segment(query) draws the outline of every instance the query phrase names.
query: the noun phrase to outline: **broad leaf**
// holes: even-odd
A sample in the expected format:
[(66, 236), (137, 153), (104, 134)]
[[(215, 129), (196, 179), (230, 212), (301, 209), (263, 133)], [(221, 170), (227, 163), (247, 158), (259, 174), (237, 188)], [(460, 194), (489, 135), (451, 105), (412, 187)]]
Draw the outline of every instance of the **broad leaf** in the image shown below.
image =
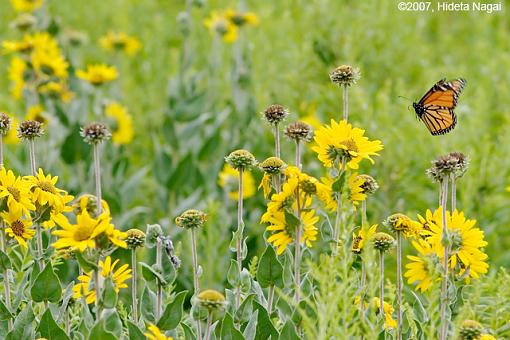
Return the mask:
[(55, 303), (59, 302), (62, 295), (62, 288), (59, 280), (57, 276), (54, 272), (50, 262), (48, 263), (42, 272), (38, 274), (31, 288), (31, 293), (32, 299), (36, 302), (40, 302), (47, 301)]
[(139, 327), (132, 322), (128, 320), (126, 320), (129, 335), (129, 339), (134, 340), (146, 340), (146, 338), (145, 336), (139, 328)]
[(257, 270), (257, 280), (262, 288), (266, 288), (272, 285), (278, 287), (283, 288), (284, 284), (283, 279), (283, 266), (278, 259), (274, 250), (272, 246), (267, 246), (259, 262)]
[(50, 309), (48, 308), (43, 315), (39, 324), (37, 328), (37, 332), (41, 333), (41, 337), (45, 338), (48, 340), (60, 340), (69, 339), (69, 338), (62, 328), (59, 327), (54, 320)]
[(150, 290), (150, 288), (146, 285), (142, 294), (142, 296), (140, 300), (140, 308), (142, 316), (148, 321), (154, 323), (155, 321), (155, 317), (154, 313), (155, 309), (156, 294)]
[(234, 323), (232, 316), (228, 313), (226, 313), (223, 319), (221, 329), (221, 339), (224, 340), (243, 340), (245, 339), (243, 335), (239, 330), (235, 328)]
[(187, 294), (187, 291), (182, 291), (176, 295), (174, 299), (171, 303), (167, 305), (160, 319), (157, 324), (158, 328), (163, 331), (175, 329), (179, 324), (182, 318), (183, 314), (183, 306), (184, 300)]
[(291, 340), (300, 339), (300, 338), (297, 333), (294, 325), (289, 319), (285, 324), (278, 338), (278, 340)]

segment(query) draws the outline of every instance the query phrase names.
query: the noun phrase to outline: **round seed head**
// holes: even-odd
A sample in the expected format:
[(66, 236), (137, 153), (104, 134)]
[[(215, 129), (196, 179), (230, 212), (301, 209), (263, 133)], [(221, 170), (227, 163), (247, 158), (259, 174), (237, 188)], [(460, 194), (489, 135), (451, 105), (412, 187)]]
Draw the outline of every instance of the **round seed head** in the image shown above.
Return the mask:
[(21, 13), (12, 23), (12, 25), (17, 29), (21, 31), (25, 31), (28, 30), (34, 26), (37, 22), (37, 21), (36, 17), (31, 14), (27, 13)]
[(44, 131), (42, 127), (42, 123), (39, 122), (34, 120), (25, 120), (19, 124), (17, 131), (17, 134), (18, 138), (23, 139), (32, 139), (37, 138), (43, 135)]
[(133, 228), (134, 229), (129, 229), (127, 232), (127, 236), (125, 240), (129, 249), (135, 249), (144, 245), (145, 241), (145, 233), (139, 229)]
[(378, 190), (379, 186), (377, 182), (372, 176), (364, 174), (361, 174), (357, 177), (363, 179), (363, 183), (361, 186), (363, 193), (368, 194), (372, 194), (376, 191)]
[(469, 158), (461, 152), (454, 152), (438, 157), (436, 160), (432, 161), (432, 167), (426, 171), (428, 176), (435, 182), (439, 182), (448, 177), (452, 175), (456, 177), (462, 177), (467, 170), (469, 163)]
[(194, 228), (199, 228), (203, 226), (207, 219), (207, 215), (203, 212), (199, 210), (191, 209), (184, 212), (179, 216), (175, 220), (177, 226), (187, 229)]
[(0, 133), (1, 135), (5, 135), (9, 132), (11, 128), (12, 120), (8, 115), (4, 113), (0, 113)]
[(225, 161), (233, 168), (237, 170), (242, 170), (249, 169), (257, 164), (256, 160), (252, 153), (246, 150), (240, 149), (241, 150), (236, 150), (232, 152), (226, 157), (225, 156)]
[(287, 137), (296, 141), (300, 141), (309, 142), (313, 137), (313, 130), (311, 126), (310, 125), (303, 122), (298, 121), (290, 124), (286, 127), (284, 133)]
[(266, 108), (262, 114), (264, 119), (270, 124), (274, 124), (274, 125), (278, 124), (284, 120), (289, 113), (288, 110), (281, 105), (277, 104), (273, 104)]
[(75, 47), (82, 45), (86, 43), (88, 39), (86, 34), (80, 31), (71, 30), (66, 32), (65, 33), (64, 38), (66, 42)]
[(395, 243), (395, 239), (390, 235), (386, 233), (382, 232), (378, 232), (373, 235), (372, 240), (375, 249), (376, 249), (382, 252), (385, 252), (389, 250), (394, 247)]
[(111, 132), (105, 124), (97, 122), (93, 122), (93, 123), (81, 128), (80, 134), (83, 138), (86, 143), (91, 144), (97, 144), (102, 142), (111, 138)]
[(350, 86), (356, 83), (360, 78), (360, 72), (358, 68), (353, 67), (349, 65), (341, 65), (334, 70), (330, 74), (330, 78), (332, 82), (340, 86)]
[(266, 173), (271, 174), (276, 174), (280, 173), (283, 168), (285, 167), (285, 163), (279, 158), (275, 157), (270, 157), (263, 161), (263, 162), (259, 163), (259, 167)]
[(465, 320), (462, 325), (459, 332), (460, 338), (462, 340), (474, 340), (479, 338), (482, 333), (483, 328), (481, 324), (476, 321), (472, 320)]
[(197, 297), (198, 302), (200, 306), (206, 309), (211, 312), (221, 310), (226, 304), (226, 300), (223, 294), (215, 290), (209, 290), (205, 290), (200, 293)]

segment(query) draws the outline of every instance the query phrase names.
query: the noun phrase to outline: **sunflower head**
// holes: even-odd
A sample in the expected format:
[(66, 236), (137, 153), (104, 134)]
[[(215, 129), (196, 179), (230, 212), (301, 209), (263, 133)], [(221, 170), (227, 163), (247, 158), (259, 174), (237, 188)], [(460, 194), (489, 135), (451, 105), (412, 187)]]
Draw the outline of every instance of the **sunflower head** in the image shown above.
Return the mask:
[(263, 161), (263, 162), (259, 163), (259, 166), (265, 173), (270, 174), (276, 174), (281, 173), (281, 172), (285, 166), (285, 164), (280, 158), (274, 157), (270, 157)]
[(254, 166), (255, 166), (257, 162), (253, 154), (248, 151), (243, 149), (239, 149), (232, 152), (226, 157), (225, 156), (225, 161), (233, 168), (237, 170), (242, 170), (249, 169)]
[(125, 240), (129, 249), (135, 249), (144, 245), (145, 241), (145, 233), (138, 229), (135, 228), (127, 230), (127, 236)]
[(420, 223), (412, 220), (406, 215), (399, 213), (391, 215), (384, 221), (384, 224), (394, 232), (402, 232), (406, 236), (413, 236), (418, 235), (422, 227)]
[(203, 227), (207, 219), (207, 214), (199, 210), (194, 209), (190, 209), (182, 213), (180, 216), (176, 217), (175, 221), (178, 226), (185, 229), (198, 228)]
[(363, 184), (361, 184), (361, 188), (362, 188), (364, 194), (372, 194), (376, 191), (378, 190), (379, 186), (377, 182), (372, 176), (364, 174), (361, 174), (357, 176), (363, 180)]
[(265, 121), (266, 121), (270, 124), (276, 125), (283, 121), (289, 113), (289, 112), (286, 108), (281, 105), (277, 104), (273, 104), (266, 108), (262, 114), (263, 117)]
[(465, 320), (462, 325), (459, 332), (459, 336), (461, 340), (472, 340), (479, 339), (482, 333), (483, 328), (481, 324), (479, 322), (472, 320)]
[(30, 13), (20, 13), (12, 23), (13, 26), (20, 31), (24, 32), (32, 28), (37, 22), (37, 20), (35, 16)]
[(299, 187), (302, 192), (306, 195), (310, 195), (309, 196), (313, 195), (317, 193), (317, 186), (316, 182), (309, 178), (306, 178), (299, 182)]
[(390, 235), (386, 233), (382, 232), (378, 232), (373, 235), (372, 239), (373, 245), (375, 249), (381, 252), (385, 252), (389, 250), (394, 247), (395, 243), (395, 239)]
[(17, 129), (17, 134), (18, 138), (23, 139), (31, 140), (40, 137), (44, 134), (43, 125), (43, 124), (38, 121), (34, 120), (25, 120), (20, 123)]
[(111, 138), (111, 132), (105, 124), (97, 122), (94, 122), (81, 128), (80, 134), (83, 138), (86, 143), (91, 144), (97, 144), (102, 142)]
[(456, 177), (461, 177), (467, 170), (469, 163), (469, 158), (461, 152), (454, 152), (438, 157), (436, 160), (432, 161), (432, 167), (427, 170), (427, 174), (434, 182), (439, 182), (448, 177), (452, 175)]
[(285, 129), (284, 133), (287, 137), (291, 139), (296, 141), (300, 141), (309, 142), (313, 137), (313, 128), (308, 124), (300, 121), (289, 124)]
[(209, 289), (210, 290), (205, 290), (200, 293), (197, 297), (198, 302), (201, 307), (205, 308), (211, 312), (221, 310), (226, 304), (226, 300), (224, 295), (218, 291)]
[(3, 113), (0, 113), (0, 134), (4, 136), (10, 131), (12, 122), (12, 118), (10, 118), (7, 114)]
[(332, 82), (340, 86), (350, 86), (355, 84), (360, 78), (360, 73), (359, 69), (349, 65), (342, 65), (333, 70), (330, 74), (330, 78)]

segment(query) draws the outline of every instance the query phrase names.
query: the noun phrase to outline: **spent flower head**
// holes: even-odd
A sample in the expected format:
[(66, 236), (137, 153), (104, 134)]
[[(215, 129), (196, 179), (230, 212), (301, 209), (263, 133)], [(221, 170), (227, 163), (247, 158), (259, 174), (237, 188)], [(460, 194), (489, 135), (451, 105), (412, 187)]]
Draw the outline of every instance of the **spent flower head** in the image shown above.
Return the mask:
[(40, 137), (44, 134), (43, 124), (41, 122), (34, 120), (25, 120), (20, 123), (17, 129), (17, 134), (18, 138), (23, 139), (27, 139), (29, 140)]
[(342, 65), (333, 70), (330, 74), (330, 78), (332, 82), (340, 86), (350, 86), (355, 84), (360, 78), (360, 71), (359, 69), (349, 65)]
[(426, 170), (427, 175), (435, 182), (439, 182), (447, 178), (451, 175), (458, 177), (462, 177), (467, 170), (469, 163), (469, 157), (460, 152), (453, 152), (446, 155), (441, 156), (436, 159), (432, 162), (432, 167)]
[(20, 13), (12, 23), (12, 26), (21, 31), (26, 31), (30, 29), (34, 26), (36, 25), (37, 21), (36, 17), (30, 13)]
[(83, 138), (86, 143), (91, 144), (97, 144), (102, 142), (111, 138), (111, 132), (105, 124), (97, 122), (93, 122), (88, 125), (81, 128), (80, 134)]
[(378, 190), (379, 186), (377, 182), (372, 176), (364, 174), (361, 174), (357, 176), (363, 180), (363, 184), (361, 184), (361, 188), (362, 188), (364, 194), (372, 194), (376, 191)]
[(281, 173), (281, 172), (285, 166), (285, 164), (280, 158), (276, 157), (269, 157), (259, 164), (259, 166), (265, 173), (270, 174), (276, 174)]
[(221, 310), (226, 305), (226, 301), (225, 296), (221, 293), (215, 290), (207, 289), (209, 290), (205, 290), (198, 294), (197, 299), (198, 302), (201, 307), (205, 308), (211, 312)]
[(386, 233), (382, 232), (378, 232), (373, 235), (372, 240), (374, 248), (382, 252), (385, 252), (389, 250), (395, 246), (395, 239), (390, 235)]
[(284, 130), (284, 134), (289, 138), (295, 141), (299, 141), (310, 142), (313, 137), (313, 128), (309, 124), (299, 121), (297, 121), (288, 125)]
[(414, 221), (407, 216), (401, 213), (397, 213), (389, 216), (383, 223), (391, 230), (396, 233), (401, 231), (405, 237), (416, 236), (420, 233), (422, 228), (422, 224), (416, 221)]
[(203, 226), (207, 219), (207, 214), (199, 210), (193, 209), (189, 209), (182, 213), (180, 216), (176, 217), (175, 221), (177, 225), (182, 228), (188, 229), (193, 228), (199, 228)]
[(281, 105), (277, 104), (274, 104), (269, 106), (263, 111), (262, 115), (265, 121), (266, 121), (270, 124), (276, 125), (283, 121), (289, 114), (289, 112), (286, 108)]
[(12, 123), (12, 118), (10, 118), (7, 114), (3, 113), (0, 113), (0, 134), (4, 136), (10, 131)]
[(145, 241), (145, 233), (139, 229), (133, 228), (126, 231), (127, 235), (127, 236), (125, 240), (127, 245), (129, 249), (135, 249), (144, 245)]
[(482, 333), (483, 328), (481, 324), (479, 322), (472, 320), (465, 320), (462, 325), (459, 332), (459, 336), (461, 340), (474, 340), (479, 339)]
[(225, 161), (233, 168), (237, 170), (244, 170), (249, 169), (254, 166), (255, 166), (257, 162), (253, 154), (248, 151), (243, 149), (239, 149), (232, 152), (226, 157), (225, 156)]

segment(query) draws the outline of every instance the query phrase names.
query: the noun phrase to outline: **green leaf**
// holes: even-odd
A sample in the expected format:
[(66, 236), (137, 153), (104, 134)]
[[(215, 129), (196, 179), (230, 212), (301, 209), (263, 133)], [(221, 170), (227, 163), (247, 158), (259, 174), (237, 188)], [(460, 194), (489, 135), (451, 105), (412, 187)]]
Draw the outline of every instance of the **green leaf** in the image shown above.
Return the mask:
[(40, 302), (47, 301), (55, 303), (59, 302), (62, 295), (62, 288), (59, 280), (57, 276), (54, 272), (52, 268), (51, 263), (48, 263), (42, 272), (38, 274), (31, 288), (31, 293), (32, 299), (36, 302)]
[(134, 340), (146, 340), (146, 338), (142, 331), (139, 328), (139, 327), (132, 322), (128, 320), (126, 320), (129, 335), (129, 339)]
[(15, 316), (9, 311), (1, 299), (0, 301), (0, 321), (11, 319)]
[(108, 309), (104, 310), (101, 316), (101, 320), (103, 320), (104, 324), (104, 329), (114, 334), (120, 334), (122, 331), (122, 323), (120, 318), (118, 314), (115, 309)]
[(142, 316), (148, 321), (154, 323), (155, 321), (155, 317), (154, 313), (155, 309), (156, 294), (150, 290), (148, 286), (146, 285), (142, 294), (140, 301), (140, 308)]
[(10, 259), (7, 254), (2, 251), (0, 251), (0, 271), (4, 272), (6, 269), (10, 269), (12, 268), (12, 264)]
[(257, 325), (258, 315), (258, 311), (255, 311), (248, 323), (243, 332), (243, 336), (244, 336), (246, 340), (254, 340), (256, 335)]
[(68, 135), (63, 142), (60, 150), (61, 156), (65, 163), (69, 164), (73, 164), (79, 161), (88, 159), (91, 153), (90, 151), (90, 147), (85, 143), (80, 135), (80, 126), (81, 125), (77, 124), (73, 126)]
[(300, 338), (297, 333), (294, 325), (289, 319), (285, 324), (278, 338), (280, 340), (289, 340), (300, 339)]
[(228, 313), (226, 313), (223, 319), (221, 329), (221, 339), (224, 340), (243, 340), (245, 339), (243, 335), (239, 330), (235, 328), (234, 323), (232, 316)]
[(230, 261), (230, 266), (227, 273), (227, 280), (229, 284), (233, 287), (237, 287), (240, 283), (240, 273), (238, 269), (238, 265), (236, 260), (232, 259)]
[(90, 259), (84, 256), (83, 253), (79, 252), (76, 252), (74, 253), (76, 258), (79, 263), (80, 267), (86, 272), (88, 272), (96, 270), (98, 268), (96, 263)]
[(113, 308), (116, 306), (118, 295), (116, 291), (115, 290), (115, 286), (112, 278), (108, 277), (105, 281), (104, 286), (104, 290), (103, 288), (101, 299), (101, 303), (104, 308)]
[(252, 314), (253, 309), (252, 304), (253, 299), (257, 295), (253, 294), (249, 294), (245, 299), (236, 311), (234, 316), (237, 323), (243, 323), (249, 320)]
[(175, 329), (179, 324), (182, 318), (183, 314), (183, 304), (188, 291), (182, 291), (177, 294), (174, 299), (171, 303), (167, 305), (159, 321), (158, 320), (157, 326), (160, 330), (165, 331)]
[(254, 301), (253, 304), (254, 309), (258, 312), (258, 317), (256, 329), (256, 335), (255, 340), (264, 340), (270, 338), (270, 337), (275, 339), (278, 337), (278, 333), (276, 329), (272, 323), (266, 309), (261, 305), (258, 302)]
[(33, 338), (32, 336), (33, 330), (32, 323), (35, 318), (32, 307), (30, 301), (21, 311), (16, 318), (14, 322), (14, 326), (12, 331), (6, 335), (5, 340), (10, 340), (29, 339)]
[(164, 252), (161, 257), (162, 260), (161, 265), (161, 272), (162, 270), (161, 276), (163, 277), (165, 284), (164, 283), (165, 286), (173, 283), (175, 280), (177, 276), (175, 268), (166, 252)]
[(181, 326), (183, 330), (185, 340), (196, 340), (196, 336), (192, 329), (186, 324), (185, 323), (181, 323)]
[(283, 279), (283, 266), (278, 259), (274, 250), (273, 246), (267, 246), (265, 250), (260, 259), (259, 264), (257, 270), (257, 280), (262, 288), (266, 288), (270, 286), (274, 286), (278, 287), (283, 288), (284, 284)]
[(118, 338), (112, 333), (106, 330), (104, 322), (100, 319), (94, 326), (90, 331), (89, 335), (88, 340), (99, 340), (97, 339), (106, 340), (118, 340)]
[(149, 265), (143, 262), (139, 262), (140, 265), (142, 270), (142, 277), (148, 282), (153, 282), (155, 283), (158, 278), (159, 274)]
[(345, 183), (345, 172), (342, 172), (342, 173), (338, 179), (332, 184), (332, 189), (334, 192), (341, 193), (344, 185)]
[(54, 320), (50, 309), (48, 308), (43, 315), (39, 324), (36, 331), (42, 334), (40, 335), (48, 340), (60, 340), (69, 339), (69, 338), (62, 328), (59, 327)]
[(300, 220), (297, 216), (292, 213), (291, 213), (286, 210), (285, 211), (285, 218), (286, 224), (290, 230), (294, 230), (295, 229), (300, 225)]

